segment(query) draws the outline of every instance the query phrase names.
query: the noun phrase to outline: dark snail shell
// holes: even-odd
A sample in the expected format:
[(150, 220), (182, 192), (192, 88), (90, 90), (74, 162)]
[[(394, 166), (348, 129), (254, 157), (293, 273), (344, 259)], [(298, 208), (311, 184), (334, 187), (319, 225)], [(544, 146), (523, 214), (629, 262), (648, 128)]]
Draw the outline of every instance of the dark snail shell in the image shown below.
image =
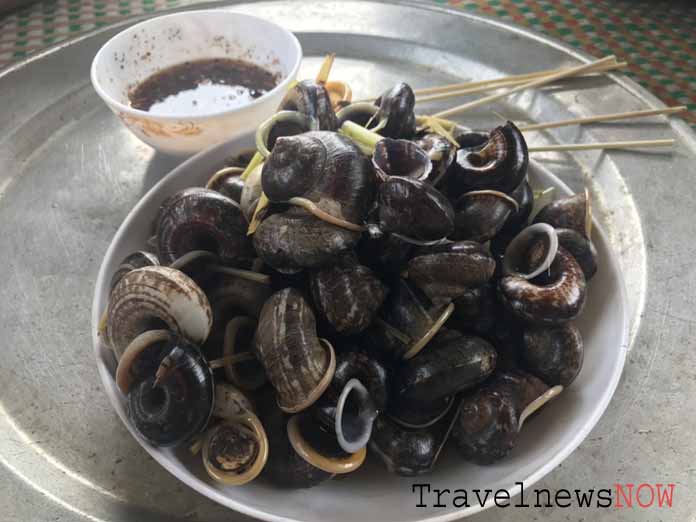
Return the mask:
[(135, 269), (150, 266), (159, 266), (159, 261), (156, 255), (152, 253), (144, 251), (137, 251), (125, 257), (117, 268), (112, 277), (110, 284), (110, 290), (113, 290), (114, 288), (124, 275)]
[(466, 293), (470, 288), (479, 286), (487, 282), (493, 275), (495, 268), (495, 261), (483, 246), (478, 243), (469, 241), (463, 241), (443, 245), (418, 249), (408, 264), (408, 278), (435, 304), (445, 303)]
[[(137, 366), (141, 369), (133, 375), (133, 382), (129, 388), (127, 408), (128, 416), (134, 428), (150, 444), (158, 446), (172, 446), (187, 440), (204, 429), (212, 414), (214, 401), (213, 373), (198, 348), (181, 338), (174, 338), (171, 343), (167, 343), (161, 350), (146, 350), (141, 353), (151, 359), (146, 362), (138, 361)], [(164, 364), (168, 369), (165, 376), (156, 383), (156, 375)]]
[[(598, 255), (595, 247), (592, 241), (588, 239), (583, 235), (574, 230), (561, 228), (556, 230), (559, 245), (571, 254), (581, 267), (587, 281), (589, 281), (596, 273), (598, 265)], [(532, 258), (533, 252), (530, 256)]]
[(268, 265), (280, 272), (288, 274), (296, 273), (305, 268), (317, 268), (331, 264), (351, 251), (360, 239), (360, 233), (333, 225), (317, 218), (301, 208), (296, 207), (277, 214), (272, 214), (263, 220), (253, 236), (253, 244), (260, 258)]
[(373, 124), (370, 129), (386, 137), (397, 139), (401, 138), (405, 139), (409, 139), (415, 134), (416, 126), (416, 122), (414, 110), (415, 106), (415, 94), (409, 85), (403, 82), (396, 85), (381, 95), (375, 102), (379, 107), (379, 111), (374, 119), (377, 123), (376, 128)]
[(336, 113), (338, 126), (339, 129), (345, 121), (349, 121), (357, 124), (363, 127), (366, 127), (377, 113), (379, 108), (368, 102), (359, 102), (355, 103), (352, 103), (342, 108)]
[(317, 337), (315, 316), (307, 302), (299, 291), (289, 288), (272, 294), (261, 311), (256, 334), (255, 351), (257, 357), (264, 367), (267, 376), (277, 393), (279, 406), (286, 412), (295, 413), (307, 408), (319, 398), (331, 381), (335, 370), (335, 355), (331, 345)]
[[(496, 190), (506, 193), (513, 191), (522, 181), (526, 175), (529, 160), (527, 145), (519, 129), (512, 122), (508, 122), (503, 126), (498, 127), (491, 131), (485, 143), (478, 146), (462, 146), (458, 152), (453, 167), (453, 171), (449, 177), (452, 197), (471, 190)], [(465, 134), (461, 139), (469, 139), (475, 143), (477, 140)]]
[(310, 275), (310, 285), (313, 301), (319, 314), (338, 332), (345, 335), (359, 333), (369, 326), (375, 317), (385, 298), (388, 290), (372, 270), (354, 262), (348, 262), (317, 270)]
[(324, 86), (311, 80), (305, 80), (299, 82), (287, 92), (278, 109), (280, 111), (297, 111), (310, 118), (318, 120), (320, 130), (335, 131), (338, 127), (335, 113), (331, 105), (331, 101), (328, 93)]
[(370, 441), (370, 450), (378, 455), (385, 465), (388, 471), (403, 476), (414, 476), (429, 473), (433, 468), (440, 454), (448, 439), (458, 412), (458, 407), (452, 407), (446, 415), (434, 424), (425, 428), (417, 429), (405, 428), (387, 416), (381, 415), (375, 420), (372, 437)]
[(515, 208), (511, 201), (507, 198), (495, 193), (480, 193), (472, 192), (461, 195), (455, 204), (455, 229), (454, 238), (461, 240), (470, 240), (483, 243), (492, 239), (499, 233), (511, 215), (515, 212)]
[(516, 234), (526, 226), (532, 212), (534, 203), (534, 191), (529, 183), (525, 178), (509, 195), (518, 203), (518, 209), (513, 211), (509, 216), (500, 232), (506, 235), (512, 235)]
[(367, 388), (368, 392), (378, 411), (386, 411), (389, 394), (389, 373), (387, 368), (377, 357), (365, 350), (352, 346), (345, 346), (336, 356), (336, 368), (332, 384), (333, 388), (342, 389), (350, 379), (357, 379)]
[(252, 170), (251, 170), (246, 179), (240, 197), (239, 204), (243, 214), (247, 221), (251, 222), (259, 202), (262, 192), (261, 180), (262, 166), (259, 166)]
[(555, 258), (550, 267), (548, 284), (536, 283), (515, 275), (503, 277), (499, 284), (499, 291), (502, 302), (507, 306), (510, 311), (522, 320), (537, 324), (557, 324), (568, 321), (576, 317), (583, 309), (586, 297), (586, 282), (581, 268), (573, 256), (563, 248), (559, 248)]
[(508, 455), (518, 441), (522, 413), (529, 404), (548, 390), (547, 386), (534, 376), (518, 371), (499, 373), (491, 380), (471, 395), (464, 398), (459, 410), (459, 414), (451, 435), (464, 459), (481, 464), (490, 464)]
[(396, 236), (389, 234), (379, 234), (372, 236), (368, 229), (368, 234), (364, 234), (358, 248), (357, 253), (361, 263), (381, 273), (399, 273), (405, 265), (414, 246)]
[(375, 323), (368, 333), (372, 340), (368, 340), (368, 344), (376, 342), (380, 347), (382, 352), (390, 353), (393, 358), (412, 357), (417, 353), (429, 342), (449, 316), (453, 309), (453, 305), (446, 307), (433, 305), (422, 293), (401, 278), (393, 286), (381, 313), (381, 321)]
[(370, 438), (374, 421), (379, 413), (369, 391), (358, 378), (351, 378), (341, 386), (335, 379), (313, 408), (316, 418), (323, 424), (326, 429), (334, 434), (340, 447), (347, 453), (355, 453), (366, 446)]
[(523, 344), (522, 357), (525, 367), (528, 371), (541, 379), (549, 386), (560, 385), (567, 387), (574, 381), (582, 368), (584, 353), (582, 337), (578, 329), (571, 323), (566, 323), (562, 325), (554, 326), (529, 327), (523, 334)]
[(429, 348), (399, 366), (394, 375), (394, 390), (396, 395), (404, 398), (422, 402), (434, 401), (474, 387), (492, 374), (495, 368), (497, 355), (494, 347), (481, 338), (461, 334), (449, 329), (445, 334), (439, 334), (433, 340)]
[[(225, 267), (216, 267), (215, 273), (217, 277), (209, 286), (207, 294), (211, 304), (213, 321), (209, 337), (203, 347), (203, 351), (210, 360), (221, 357), (224, 349), (226, 332), (230, 321), (238, 317), (243, 316), (250, 320), (258, 318), (262, 307), (273, 292), (272, 286), (267, 282), (262, 282), (247, 276), (244, 271), (232, 269)], [(254, 362), (240, 363), (247, 370), (251, 370), (250, 365)], [(247, 329), (242, 327), (242, 333), (246, 334)], [(240, 343), (235, 341), (234, 346), (240, 347)], [(262, 275), (254, 273), (249, 273), (253, 275)], [(238, 342), (240, 337), (235, 336)]]
[(402, 426), (407, 428), (416, 429), (425, 428), (434, 424), (445, 416), (450, 410), (456, 401), (451, 395), (431, 401), (418, 401), (401, 397), (396, 397), (390, 402), (390, 406), (387, 412), (390, 418)]
[(279, 138), (271, 154), (264, 165), (262, 173), (262, 189), (271, 202), (286, 202), (297, 196), (310, 200), (326, 213), (352, 223), (360, 224), (374, 197), (374, 174), (369, 162), (354, 143), (348, 138), (339, 134), (330, 132), (309, 132), (296, 136)]
[(201, 188), (187, 188), (166, 199), (160, 209), (156, 222), (156, 232), (158, 240), (158, 251), (161, 262), (168, 264), (192, 250), (205, 250), (215, 253), (224, 263), (233, 264), (248, 262), (253, 256), (250, 242), (247, 236), (248, 224), (238, 203), (229, 198), (212, 190)]
[(411, 140), (397, 140), (389, 138), (385, 138), (377, 142), (372, 158), (372, 163), (379, 178), (385, 180), (392, 176), (398, 176), (425, 181), (429, 179), (432, 171), (432, 163), (427, 153)]
[(523, 347), (522, 337), (525, 325), (517, 321), (516, 319), (501, 311), (497, 317), (495, 327), (486, 333), (486, 338), (494, 347), (498, 355), (496, 366), (497, 371), (501, 372), (520, 369), (523, 365), (521, 360)]
[(429, 133), (418, 136), (413, 142), (424, 151), (429, 157), (432, 166), (431, 171), (426, 180), (433, 185), (437, 186), (441, 183), (446, 183), (445, 177), (455, 158), (456, 150), (452, 143), (447, 138), (435, 133)]
[(289, 417), (281, 411), (275, 403), (274, 399), (270, 400), (266, 397), (261, 403), (260, 414), (269, 442), (269, 453), (268, 460), (262, 473), (273, 485), (284, 488), (308, 488), (313, 487), (334, 476), (317, 468), (298, 455), (289, 441), (287, 433), (287, 424)]
[(469, 331), (481, 334), (489, 332), (494, 326), (498, 328), (496, 285), (492, 282), (475, 287), (467, 289), (454, 299), (455, 308), (452, 317), (452, 321), (456, 327), (464, 331)]
[(378, 220), (380, 229), (387, 233), (393, 233), (423, 241), (436, 241), (448, 236), (454, 231), (454, 211), (448, 199), (429, 184), (421, 181), (399, 177), (392, 177), (380, 185), (378, 196)]
[(539, 211), (534, 219), (534, 223), (546, 223), (558, 229), (570, 229), (575, 231), (585, 237), (587, 237), (591, 218), (591, 203), (588, 198), (588, 193), (585, 191), (575, 195), (555, 200), (551, 202)]
[(240, 167), (238, 168), (235, 167), (222, 169), (211, 178), (206, 185), (206, 188), (216, 191), (238, 203), (240, 202), (245, 183), (240, 176), (244, 169)]

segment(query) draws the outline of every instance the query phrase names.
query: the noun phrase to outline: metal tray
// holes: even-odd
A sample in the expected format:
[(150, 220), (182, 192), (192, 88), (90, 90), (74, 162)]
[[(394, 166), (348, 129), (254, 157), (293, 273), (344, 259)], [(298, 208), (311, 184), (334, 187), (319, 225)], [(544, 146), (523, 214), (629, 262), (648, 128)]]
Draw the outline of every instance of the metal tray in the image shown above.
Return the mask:
[[(121, 521), (246, 520), (190, 491), (150, 459), (124, 429), (101, 389), (91, 351), (89, 312), (98, 265), (113, 234), (130, 208), (150, 186), (177, 164), (177, 160), (161, 156), (136, 140), (103, 105), (89, 85), (88, 66), (99, 47), (130, 21), (62, 44), (0, 72), (0, 266), (5, 277), (0, 286), (0, 484), (1, 520)], [(598, 125), (529, 135), (532, 143), (652, 138), (673, 135), (680, 141), (674, 152), (547, 153), (534, 156), (576, 189), (589, 182), (594, 192), (595, 207), (624, 271), (632, 314), (632, 349), (620, 388), (601, 422), (581, 447), (537, 487), (576, 489), (611, 487), (615, 482), (677, 483), (676, 501), (667, 519), (684, 521), (696, 512), (694, 469), (687, 464), (696, 458), (696, 442), (691, 434), (692, 407), (689, 399), (695, 396), (696, 343), (694, 336), (696, 274), (691, 267), (696, 248), (691, 238), (696, 138), (683, 122), (658, 120)], [(529, 31), (461, 12), (413, 3), (283, 1), (233, 5), (235, 9), (274, 19), (297, 32), (307, 56), (301, 76), (313, 75), (324, 52), (337, 51), (336, 76), (349, 81), (358, 98), (370, 95), (401, 79), (416, 87), (558, 67), (587, 60), (586, 56)], [(471, 127), (490, 127), (504, 117), (520, 120), (549, 120), (660, 106), (656, 99), (620, 75), (607, 78), (567, 82), (562, 86), (521, 94), (505, 102), (467, 113), (465, 121)], [(474, 521), (581, 519), (589, 509), (530, 508), (488, 511)], [(653, 520), (654, 511), (591, 510), (591, 517), (602, 520)]]

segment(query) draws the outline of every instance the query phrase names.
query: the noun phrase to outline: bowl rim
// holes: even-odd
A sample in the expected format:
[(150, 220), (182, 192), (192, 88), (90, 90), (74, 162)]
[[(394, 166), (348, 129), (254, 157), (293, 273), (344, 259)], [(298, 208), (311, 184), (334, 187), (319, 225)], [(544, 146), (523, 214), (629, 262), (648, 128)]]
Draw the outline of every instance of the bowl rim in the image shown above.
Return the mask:
[[(205, 155), (211, 155), (221, 150), (229, 151), (230, 146), (253, 134), (249, 131), (239, 137), (208, 148), (191, 157), (170, 171), (143, 195), (125, 217), (111, 241), (103, 257), (95, 284), (91, 315), (91, 327), (93, 347), (100, 378), (112, 405), (126, 428), (151, 457), (179, 480), (200, 494), (224, 506), (246, 515), (271, 522), (303, 522), (302, 520), (275, 514), (266, 510), (248, 506), (240, 501), (225, 495), (223, 491), (213, 488), (190, 472), (182, 475), (160, 449), (152, 446), (139, 436), (126, 418), (119, 399), (110, 383), (114, 379), (100, 355), (101, 342), (97, 330), (101, 315), (99, 289), (106, 286), (111, 275), (106, 273), (107, 261), (113, 257), (115, 248), (125, 235), (126, 227), (143, 208), (151, 204), (168, 180), (177, 176), (180, 171), (190, 169)], [(623, 372), (627, 356), (629, 341), (629, 315), (626, 290), (621, 268), (605, 233), (593, 217), (593, 233), (600, 237), (609, 254), (606, 261), (612, 272), (616, 274), (622, 313), (619, 319), (621, 335), (616, 346), (620, 353), (615, 369), (593, 413), (565, 446), (554, 454), (541, 466), (521, 481), (524, 488), (529, 488), (548, 474), (578, 448), (601, 418), (613, 397)], [(447, 513), (420, 518), (418, 522), (449, 522), (473, 515), (494, 506), (494, 499), (490, 499), (482, 505), (476, 504)], [(574, 194), (569, 186), (540, 163), (530, 159), (530, 166), (553, 178), (562, 194)], [(507, 488), (511, 499), (520, 494), (521, 488), (518, 482)]]
[[(260, 17), (238, 12), (224, 8), (202, 9), (174, 13), (152, 17), (126, 28), (113, 36), (102, 45), (93, 58), (90, 68), (90, 79), (93, 87), (99, 96), (106, 104), (124, 114), (153, 120), (169, 122), (177, 122), (183, 120), (200, 122), (210, 118), (230, 115), (241, 112), (263, 103), (269, 98), (278, 93), (286, 91), (298, 73), (303, 59), (303, 49), (298, 39), (294, 33), (283, 26)], [(156, 21), (183, 17), (188, 18), (201, 15), (206, 16), (212, 15), (219, 16), (230, 16), (247, 20), (251, 22), (274, 27), (287, 37), (295, 54), (294, 62), (289, 70), (275, 87), (261, 96), (243, 105), (228, 109), (202, 114), (156, 115), (144, 110), (136, 109), (117, 100), (106, 91), (99, 79), (97, 71), (97, 64), (105, 56), (107, 47), (116, 40), (143, 28)]]

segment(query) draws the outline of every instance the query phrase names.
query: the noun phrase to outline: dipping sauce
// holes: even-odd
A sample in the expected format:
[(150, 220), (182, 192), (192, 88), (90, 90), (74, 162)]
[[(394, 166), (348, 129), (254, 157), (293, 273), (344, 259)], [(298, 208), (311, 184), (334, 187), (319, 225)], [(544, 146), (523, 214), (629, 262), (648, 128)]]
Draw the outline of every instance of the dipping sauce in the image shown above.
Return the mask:
[(221, 58), (191, 61), (169, 67), (149, 77), (132, 90), (129, 95), (130, 104), (133, 108), (147, 111), (156, 115), (172, 115), (209, 114), (242, 106), (259, 97), (276, 86), (279, 80), (278, 76), (253, 63), (241, 60)]

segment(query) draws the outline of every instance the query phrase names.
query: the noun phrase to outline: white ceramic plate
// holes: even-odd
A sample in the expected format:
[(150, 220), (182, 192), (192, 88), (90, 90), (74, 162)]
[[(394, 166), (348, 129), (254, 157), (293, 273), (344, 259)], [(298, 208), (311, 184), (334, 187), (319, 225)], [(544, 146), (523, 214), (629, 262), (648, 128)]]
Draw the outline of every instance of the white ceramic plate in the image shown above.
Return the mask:
[[(623, 368), (627, 350), (628, 326), (626, 300), (621, 272), (602, 231), (595, 223), (593, 237), (599, 256), (599, 270), (591, 282), (585, 311), (576, 323), (582, 334), (585, 344), (584, 366), (576, 381), (525, 425), (519, 443), (510, 456), (498, 463), (484, 467), (466, 463), (452, 450), (442, 454), (433, 474), (414, 478), (405, 478), (387, 474), (375, 455), (358, 471), (342, 479), (329, 481), (309, 490), (282, 490), (260, 480), (240, 488), (224, 487), (208, 479), (199, 458), (192, 458), (185, 448), (178, 450), (163, 450), (152, 447), (138, 437), (127, 421), (123, 399), (114, 382), (115, 360), (110, 350), (102, 344), (96, 333), (99, 318), (107, 303), (110, 278), (121, 260), (128, 254), (145, 246), (159, 205), (165, 198), (186, 187), (204, 185), (211, 174), (233, 153), (251, 145), (252, 137), (247, 137), (203, 151), (179, 166), (152, 188), (139, 202), (122, 223), (107, 251), (98, 275), (92, 310), (93, 343), (100, 375), (109, 398), (124, 424), (150, 455), (184, 483), (216, 502), (249, 515), (271, 521), (339, 522), (376, 520), (383, 522), (442, 521), (463, 517), (481, 510), (470, 492), (471, 508), (418, 508), (418, 495), (412, 492), (412, 483), (429, 483), (433, 487), (455, 489), (508, 489), (511, 496), (519, 493), (518, 481), (529, 488), (563, 461), (585, 438), (604, 412), (616, 388)], [(571, 193), (566, 185), (538, 164), (530, 163), (530, 181), (535, 188), (555, 187), (557, 196)], [(492, 497), (486, 507), (492, 505)]]

